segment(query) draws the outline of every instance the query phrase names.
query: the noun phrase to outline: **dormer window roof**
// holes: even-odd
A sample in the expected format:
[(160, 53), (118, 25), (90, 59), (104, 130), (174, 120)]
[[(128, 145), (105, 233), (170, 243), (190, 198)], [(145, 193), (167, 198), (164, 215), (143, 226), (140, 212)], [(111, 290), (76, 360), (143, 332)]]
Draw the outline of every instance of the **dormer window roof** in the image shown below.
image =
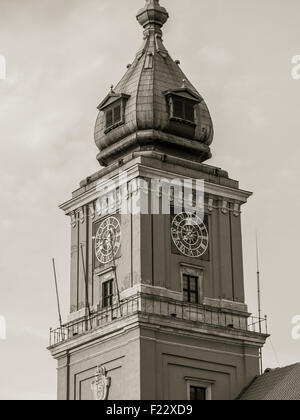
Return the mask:
[(120, 100), (124, 100), (127, 101), (130, 97), (130, 95), (125, 94), (121, 93), (117, 93), (111, 92), (106, 97), (100, 104), (97, 108), (98, 108), (98, 110), (102, 111), (116, 102)]
[(191, 101), (195, 104), (201, 103), (203, 100), (203, 98), (190, 89), (186, 87), (185, 87), (178, 89), (174, 90), (170, 90), (163, 92), (164, 95), (168, 97), (169, 96), (177, 96), (183, 99), (186, 99)]

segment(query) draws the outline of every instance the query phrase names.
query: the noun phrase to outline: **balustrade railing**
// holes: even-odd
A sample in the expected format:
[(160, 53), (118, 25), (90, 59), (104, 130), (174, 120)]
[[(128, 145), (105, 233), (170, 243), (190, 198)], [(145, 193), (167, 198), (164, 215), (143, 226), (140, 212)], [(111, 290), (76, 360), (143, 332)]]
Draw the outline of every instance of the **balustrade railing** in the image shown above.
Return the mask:
[(91, 314), (91, 316), (74, 321), (64, 325), (60, 328), (54, 329), (50, 329), (50, 347), (54, 346), (71, 339), (82, 335), (90, 331), (99, 329), (119, 319), (129, 317), (136, 314), (140, 314), (156, 316), (162, 316), (166, 318), (190, 321), (206, 325), (230, 328), (234, 330), (239, 330), (267, 334), (267, 317), (261, 319), (231, 312), (203, 305), (196, 305), (177, 301), (157, 296), (144, 294), (139, 294), (128, 299), (124, 300), (118, 305), (113, 306), (108, 309), (102, 310)]

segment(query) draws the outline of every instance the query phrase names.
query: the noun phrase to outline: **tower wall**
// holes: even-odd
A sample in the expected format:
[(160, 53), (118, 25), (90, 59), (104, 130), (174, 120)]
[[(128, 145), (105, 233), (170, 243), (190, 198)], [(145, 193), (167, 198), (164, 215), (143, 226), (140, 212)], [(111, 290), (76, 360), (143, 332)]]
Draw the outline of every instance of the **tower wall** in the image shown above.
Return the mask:
[(145, 327), (141, 331), (141, 394), (143, 400), (188, 400), (188, 383), (206, 383), (211, 384), (211, 399), (216, 400), (234, 400), (242, 391), (259, 373), (258, 349), (250, 345), (239, 343), (238, 345), (229, 340), (219, 338), (214, 340), (203, 336), (201, 338), (185, 332), (175, 333), (156, 330)]
[(258, 342), (249, 335), (238, 333), (230, 335), (226, 331), (213, 327), (202, 328), (197, 324), (180, 320), (160, 319), (154, 314), (147, 317), (143, 314), (126, 319), (116, 321), (114, 327), (107, 325), (101, 331), (76, 339), (57, 350), (53, 351), (53, 355), (58, 359), (58, 399), (63, 400), (93, 400), (92, 386), (97, 366), (104, 366), (110, 379), (108, 400), (188, 400), (189, 384), (194, 383), (209, 385), (212, 400), (234, 400), (250, 382), (257, 376), (259, 371)]
[[(197, 266), (204, 271), (204, 277), (202, 294), (204, 298), (229, 301), (244, 304), (244, 287), (240, 208), (250, 194), (238, 189), (236, 182), (217, 175), (212, 183), (200, 164), (198, 170), (188, 170), (182, 166), (171, 164), (161, 165), (160, 161), (139, 156), (117, 170), (111, 172), (111, 179), (118, 179), (120, 173), (131, 173), (135, 167), (134, 175), (128, 179), (146, 179), (149, 186), (149, 213), (151, 213), (151, 202), (150, 181), (155, 171), (162, 179), (174, 178), (182, 180), (188, 176), (194, 179), (204, 179), (206, 183), (205, 202), (210, 241), (208, 257), (201, 259), (193, 259), (175, 252), (170, 233), (171, 221), (171, 214), (120, 214), (120, 220), (123, 240), (120, 251), (115, 261), (99, 266), (95, 257), (95, 227), (99, 221), (108, 216), (109, 212), (97, 214), (95, 201), (85, 205), (85, 196), (89, 197), (93, 192), (97, 198), (98, 185), (102, 180), (101, 175), (97, 181), (75, 193), (74, 201), (74, 213), (76, 221), (71, 228), (71, 313), (84, 311), (86, 298), (86, 288), (82, 261), (81, 246), (83, 247), (83, 259), (88, 268), (87, 272), (89, 305), (93, 308), (99, 304), (100, 295), (99, 274), (113, 268), (114, 262), (121, 292), (141, 284), (165, 288), (178, 293), (182, 291), (180, 266), (185, 265)], [(219, 189), (213, 194), (208, 193), (216, 183)], [(212, 208), (208, 209), (208, 198), (213, 197)], [(89, 210), (91, 204), (94, 209), (93, 218)]]
[(95, 372), (98, 365), (105, 366), (107, 372), (107, 376), (111, 382), (108, 399), (113, 400), (117, 399), (126, 400), (141, 400), (140, 373), (140, 349), (139, 328), (135, 327), (128, 331), (124, 330), (111, 334), (106, 330), (107, 335), (101, 334), (93, 339), (87, 340), (82, 340), (81, 344), (75, 341), (71, 345), (54, 356), (58, 359), (58, 400), (93, 400), (92, 384), (95, 379)]

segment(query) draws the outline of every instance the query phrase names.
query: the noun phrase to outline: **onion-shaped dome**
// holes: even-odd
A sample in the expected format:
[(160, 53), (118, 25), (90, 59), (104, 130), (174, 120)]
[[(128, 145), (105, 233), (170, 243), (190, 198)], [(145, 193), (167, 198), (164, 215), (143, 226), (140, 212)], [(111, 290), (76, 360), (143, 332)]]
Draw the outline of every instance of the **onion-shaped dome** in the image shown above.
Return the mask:
[(131, 152), (139, 150), (158, 150), (170, 155), (184, 157), (201, 163), (211, 157), (210, 148), (213, 138), (213, 126), (209, 111), (202, 97), (190, 82), (180, 68), (178, 61), (174, 62), (163, 44), (161, 28), (167, 20), (169, 16), (165, 8), (161, 7), (158, 0), (147, 0), (145, 7), (138, 12), (137, 19), (144, 29), (144, 43), (138, 52), (132, 65), (128, 66), (128, 70), (117, 86), (113, 88), (99, 106), (99, 113), (95, 128), (95, 142), (100, 151), (97, 157), (101, 165), (107, 165)]

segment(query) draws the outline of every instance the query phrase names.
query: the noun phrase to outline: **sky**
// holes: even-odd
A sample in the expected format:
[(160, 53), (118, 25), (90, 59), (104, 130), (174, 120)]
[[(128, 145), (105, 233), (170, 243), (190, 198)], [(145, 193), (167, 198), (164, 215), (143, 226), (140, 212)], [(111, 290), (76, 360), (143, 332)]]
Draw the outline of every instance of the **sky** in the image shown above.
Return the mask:
[[(57, 206), (69, 198), (81, 180), (99, 169), (93, 135), (98, 105), (107, 94), (110, 86), (120, 80), (142, 43), (142, 30), (136, 21), (136, 11), (145, 5), (142, 0), (0, 0), (0, 53), (6, 60), (6, 80), (0, 80), (0, 317), (6, 317), (7, 339), (0, 341), (0, 399), (56, 399), (56, 365), (47, 350), (50, 326), (56, 327), (58, 323), (51, 259), (55, 256), (64, 318), (68, 315), (70, 221)], [(300, 227), (298, 219), (300, 211), (299, 177), (300, 173), (300, 80), (292, 79), (292, 57), (300, 55), (299, 0), (160, 0), (171, 16), (164, 28), (164, 42), (173, 59), (179, 59), (183, 70), (205, 99), (209, 107), (215, 126), (215, 139), (212, 147), (213, 157), (208, 163), (228, 170), (231, 177), (240, 181), (240, 187), (255, 193), (243, 209), (243, 232), (245, 280), (249, 309), (256, 315), (256, 261), (255, 238), (258, 231), (259, 240), (263, 311), (269, 318), (269, 329), (272, 336), (264, 349), (264, 368), (300, 362), (300, 342), (291, 338), (292, 318), (300, 313), (299, 245)]]

